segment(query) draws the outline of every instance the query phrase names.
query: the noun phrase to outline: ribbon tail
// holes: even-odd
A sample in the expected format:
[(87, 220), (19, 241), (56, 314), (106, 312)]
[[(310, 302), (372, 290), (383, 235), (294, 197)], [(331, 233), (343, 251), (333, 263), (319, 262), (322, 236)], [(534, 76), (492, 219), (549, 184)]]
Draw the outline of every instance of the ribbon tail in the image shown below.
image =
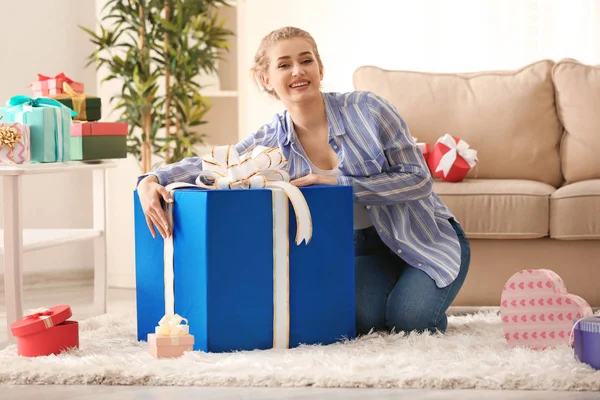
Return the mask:
[(289, 280), (289, 214), (288, 199), (286, 194), (280, 190), (272, 190), (273, 212), (273, 294), (274, 309), (273, 320), (273, 348), (289, 348), (290, 322), (289, 293), (290, 295)]
[(289, 199), (295, 212), (297, 225), (295, 242), (297, 246), (304, 241), (309, 244), (312, 237), (312, 220), (310, 210), (308, 205), (300, 190), (300, 189), (288, 182), (280, 181), (270, 181), (266, 183), (268, 188), (278, 188), (284, 191)]
[(456, 149), (452, 149), (443, 155), (439, 162), (438, 166), (436, 168), (435, 172), (437, 172), (442, 171), (445, 178), (446, 177), (447, 177), (451, 168), (454, 163), (455, 162), (457, 153), (456, 154)]
[[(173, 234), (172, 235), (164, 239), (164, 287), (165, 309), (165, 316), (173, 316), (175, 312), (174, 311), (174, 251)], [(173, 204), (166, 204), (166, 210), (167, 220), (170, 227), (173, 227)], [(174, 229), (171, 229), (172, 233)]]

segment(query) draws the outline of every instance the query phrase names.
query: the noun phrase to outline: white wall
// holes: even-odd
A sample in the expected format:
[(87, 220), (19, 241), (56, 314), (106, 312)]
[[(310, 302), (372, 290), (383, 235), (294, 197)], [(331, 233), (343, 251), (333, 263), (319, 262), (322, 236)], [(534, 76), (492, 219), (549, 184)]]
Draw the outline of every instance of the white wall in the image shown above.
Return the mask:
[[(0, 14), (2, 18), (0, 25), (0, 56), (2, 63), (0, 74), (0, 101), (3, 105), (9, 97), (19, 94), (32, 95), (31, 90), (25, 86), (37, 78), (37, 74), (54, 75), (64, 71), (69, 76), (84, 83), (88, 93), (96, 92), (96, 75), (93, 69), (85, 69), (85, 56), (94, 49), (77, 25), (92, 26), (95, 20), (93, 0), (21, 0), (0, 2)], [(26, 177), (23, 187), (23, 215), (25, 228), (87, 228), (92, 226), (91, 203), (91, 173), (67, 173), (53, 176), (45, 175)], [(24, 258), (24, 273), (26, 281), (28, 275), (53, 270), (66, 270), (72, 272), (82, 269), (90, 270), (93, 262), (91, 243), (80, 243), (26, 254)]]
[[(246, 74), (261, 38), (271, 30), (287, 25), (298, 26), (310, 32), (318, 43), (325, 67), (324, 91), (352, 91), (352, 72), (361, 65), (370, 64), (392, 69), (409, 69), (431, 71), (470, 71), (486, 69), (515, 68), (541, 58), (573, 57), (589, 63), (600, 63), (600, 0), (422, 0), (370, 0), (366, 2), (343, 0), (239, 0), (243, 5), (239, 54), (241, 106), (242, 138), (268, 121), (282, 108), (281, 104), (258, 92)], [(103, 121), (114, 120), (108, 100), (119, 88), (117, 83), (98, 85), (105, 72), (96, 73), (93, 67), (85, 69), (85, 58), (93, 49), (87, 37), (77, 28), (78, 24), (93, 27), (106, 0), (22, 0), (0, 2), (0, 15), (4, 16), (0, 29), (0, 53), (4, 62), (0, 76), (0, 103), (15, 94), (30, 93), (26, 86), (39, 73), (54, 74), (63, 71), (85, 83), (88, 93), (96, 93), (103, 101)], [(91, 173), (76, 173), (57, 177), (38, 176), (27, 179), (24, 189), (25, 227), (91, 227)], [(111, 286), (131, 287), (135, 284), (132, 218), (132, 193), (139, 170), (137, 161), (131, 158), (119, 161), (118, 168), (109, 172), (108, 216), (109, 282)], [(92, 244), (81, 243), (29, 254), (25, 258), (25, 271), (34, 271), (90, 269), (92, 262)]]
[[(247, 64), (242, 66), (247, 71), (262, 37), (272, 30), (287, 25), (297, 26), (311, 33), (318, 44), (325, 68), (323, 91), (352, 91), (352, 73), (361, 65), (375, 65), (390, 69), (455, 72), (491, 69), (516, 68), (538, 59), (572, 57), (588, 63), (600, 63), (600, 0), (594, 0), (382, 0), (357, 1), (341, 0), (305, 0), (301, 2), (286, 0), (243, 0), (246, 4), (247, 15), (245, 23), (248, 29), (245, 35), (246, 46), (239, 59)], [(247, 80), (247, 127), (244, 136), (271, 120), (272, 115), (283, 107), (256, 90), (252, 82)]]

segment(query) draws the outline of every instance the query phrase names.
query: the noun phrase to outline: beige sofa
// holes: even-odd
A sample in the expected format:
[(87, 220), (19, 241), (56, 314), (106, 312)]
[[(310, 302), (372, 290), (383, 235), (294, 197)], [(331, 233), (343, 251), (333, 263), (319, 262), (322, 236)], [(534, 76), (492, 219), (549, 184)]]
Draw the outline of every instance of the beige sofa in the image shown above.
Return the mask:
[(450, 183), (436, 180), (435, 189), (461, 222), (472, 244), (472, 261), (470, 273), (454, 304), (458, 306), (498, 306), (504, 284), (512, 274), (522, 269), (551, 269), (563, 278), (570, 292), (581, 296), (594, 307), (600, 306), (600, 67), (585, 65), (571, 58), (558, 61), (543, 60), (514, 71), (493, 71), (459, 74), (430, 73), (386, 70), (372, 66), (359, 67), (354, 74), (354, 85), (357, 90), (368, 90), (383, 96), (395, 105), (407, 122), (412, 135), (432, 145), (446, 132), (460, 137), (478, 151), (479, 163), (464, 182)]

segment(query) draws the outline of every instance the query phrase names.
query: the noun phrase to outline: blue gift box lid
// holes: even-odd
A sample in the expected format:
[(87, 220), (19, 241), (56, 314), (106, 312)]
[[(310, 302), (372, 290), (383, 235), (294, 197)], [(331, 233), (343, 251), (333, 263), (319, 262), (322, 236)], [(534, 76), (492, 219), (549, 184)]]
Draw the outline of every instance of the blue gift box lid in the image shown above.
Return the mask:
[(579, 320), (575, 320), (574, 329), (574, 353), (576, 360), (589, 365), (596, 370), (600, 370), (600, 315), (588, 317)]
[(574, 329), (579, 331), (592, 333), (596, 333), (600, 334), (600, 315), (588, 317), (581, 319), (575, 321)]

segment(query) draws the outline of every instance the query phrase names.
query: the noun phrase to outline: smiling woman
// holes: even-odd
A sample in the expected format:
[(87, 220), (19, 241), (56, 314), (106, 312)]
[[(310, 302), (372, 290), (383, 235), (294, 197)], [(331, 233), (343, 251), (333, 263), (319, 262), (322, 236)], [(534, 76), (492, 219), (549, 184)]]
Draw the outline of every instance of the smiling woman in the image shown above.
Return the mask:
[[(348, 185), (353, 187), (355, 195), (355, 238), (356, 322), (358, 334), (366, 334), (372, 329), (406, 331), (445, 331), (447, 326), (446, 311), (463, 285), (470, 264), (470, 246), (458, 222), (433, 189), (433, 182), (422, 154), (399, 113), (387, 100), (370, 92), (326, 93), (320, 90), (324, 69), (317, 45), (309, 33), (294, 27), (285, 27), (274, 31), (264, 37), (256, 54), (252, 72), (258, 86), (284, 104), (286, 110), (235, 147), (239, 155), (251, 151), (257, 146), (279, 147), (287, 161), (292, 183), (298, 186), (320, 185)], [(162, 236), (171, 235), (159, 200), (174, 201), (164, 187), (173, 181), (193, 183), (201, 170), (202, 158), (192, 157), (140, 176), (138, 180), (138, 193), (152, 233), (156, 224)]]

